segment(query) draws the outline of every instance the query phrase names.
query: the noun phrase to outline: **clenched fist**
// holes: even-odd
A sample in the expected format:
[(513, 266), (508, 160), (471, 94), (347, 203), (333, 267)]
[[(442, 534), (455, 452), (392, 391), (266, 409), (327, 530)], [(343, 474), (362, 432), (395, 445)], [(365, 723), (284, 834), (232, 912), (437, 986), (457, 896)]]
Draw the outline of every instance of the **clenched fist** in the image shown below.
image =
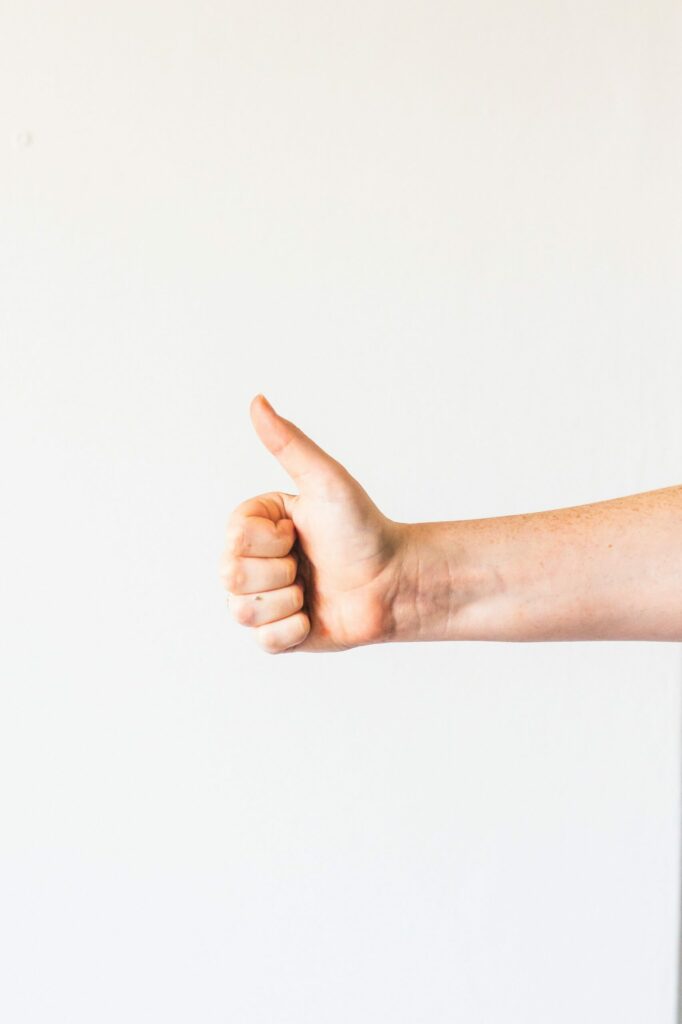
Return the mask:
[(300, 493), (268, 492), (244, 501), (231, 514), (227, 529), (226, 548), (221, 560), (221, 575), (229, 596), (230, 612), (239, 623), (252, 628), (261, 647), (270, 654), (293, 650), (314, 652), (337, 651), (388, 639), (392, 632), (393, 607), (399, 588), (407, 538), (405, 525), (386, 518), (351, 474), (292, 423), (279, 415), (261, 394), (251, 402), (250, 413), (257, 435), (294, 481)]

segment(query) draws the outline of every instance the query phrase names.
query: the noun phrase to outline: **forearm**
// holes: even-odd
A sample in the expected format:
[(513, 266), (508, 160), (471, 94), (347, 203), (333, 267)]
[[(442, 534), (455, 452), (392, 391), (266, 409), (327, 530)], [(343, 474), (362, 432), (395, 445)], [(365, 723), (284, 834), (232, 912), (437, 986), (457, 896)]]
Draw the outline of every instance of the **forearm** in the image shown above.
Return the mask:
[(392, 624), (387, 640), (489, 640), (512, 641), (629, 639), (682, 641), (682, 485), (601, 502), (529, 514), (450, 522), (400, 524), (405, 536), (404, 558), (392, 610)]

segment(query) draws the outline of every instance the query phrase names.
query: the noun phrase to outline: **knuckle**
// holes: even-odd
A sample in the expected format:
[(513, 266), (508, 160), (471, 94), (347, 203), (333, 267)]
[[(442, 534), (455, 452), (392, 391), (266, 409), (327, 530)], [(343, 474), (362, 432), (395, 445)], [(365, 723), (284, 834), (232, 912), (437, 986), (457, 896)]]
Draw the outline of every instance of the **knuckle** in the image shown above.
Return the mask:
[(230, 561), (226, 567), (223, 576), (224, 582), (227, 590), (232, 592), (237, 593), (244, 582), (244, 574), (242, 570), (236, 562)]
[(220, 577), (226, 589), (230, 589), (231, 576), (233, 571), (233, 562), (231, 558), (224, 556), (222, 557), (220, 565)]
[(299, 620), (299, 637), (297, 643), (302, 643), (307, 637), (310, 631), (311, 625), (309, 618), (306, 614), (299, 610), (298, 616)]
[(278, 644), (272, 639), (260, 639), (260, 645), (263, 651), (268, 654), (273, 655), (280, 653), (280, 648)]
[(228, 528), (226, 533), (225, 548), (227, 553), (233, 556), (239, 555), (243, 549), (245, 532), (242, 524), (231, 524)]
[(272, 654), (280, 653), (281, 647), (276, 631), (261, 625), (256, 631), (257, 640), (261, 648), (265, 653)]
[(253, 615), (251, 607), (248, 603), (241, 601), (234, 601), (232, 604), (232, 613), (234, 618), (240, 625), (249, 626), (253, 620)]
[(289, 579), (289, 583), (293, 583), (296, 578), (298, 570), (298, 562), (297, 558), (293, 555), (287, 555), (287, 571)]
[(295, 539), (295, 527), (293, 521), (288, 518), (279, 519), (275, 528), (277, 533), (282, 536), (286, 543), (292, 545)]

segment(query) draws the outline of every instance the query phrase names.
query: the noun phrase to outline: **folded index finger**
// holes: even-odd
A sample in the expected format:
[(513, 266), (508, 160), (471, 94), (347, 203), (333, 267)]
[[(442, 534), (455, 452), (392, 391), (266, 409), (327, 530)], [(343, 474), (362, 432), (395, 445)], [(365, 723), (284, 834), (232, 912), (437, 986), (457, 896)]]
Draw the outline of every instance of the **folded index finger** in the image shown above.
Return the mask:
[(281, 557), (287, 555), (293, 546), (296, 536), (293, 521), (285, 515), (279, 502), (270, 498), (255, 498), (242, 503), (232, 514), (228, 524), (226, 538), (226, 554), (235, 557), (241, 556), (262, 557)]

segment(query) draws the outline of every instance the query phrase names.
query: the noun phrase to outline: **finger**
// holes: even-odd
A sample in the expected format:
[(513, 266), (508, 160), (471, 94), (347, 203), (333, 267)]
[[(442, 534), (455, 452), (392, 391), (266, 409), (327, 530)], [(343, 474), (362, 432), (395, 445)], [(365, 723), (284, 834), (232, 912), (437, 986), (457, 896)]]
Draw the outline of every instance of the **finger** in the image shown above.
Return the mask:
[(256, 641), (266, 653), (279, 653), (302, 643), (310, 631), (310, 619), (305, 611), (300, 611), (284, 619), (257, 627), (254, 631)]
[(225, 552), (228, 557), (236, 557), (246, 555), (253, 557), (282, 557), (289, 553), (296, 539), (295, 528), (292, 519), (282, 518), (275, 522), (262, 516), (250, 515), (231, 519), (226, 531)]
[(287, 510), (290, 503), (295, 500), (297, 496), (289, 493), (278, 491), (270, 491), (245, 500), (236, 506), (231, 513), (230, 522), (236, 519), (240, 519), (245, 516), (261, 516), (270, 519), (274, 522), (282, 518), (291, 518)]
[(253, 594), (264, 591), (268, 591), (288, 586), (296, 579), (298, 562), (296, 556), (288, 555), (282, 558), (261, 558), (241, 557), (225, 559), (221, 575), (226, 589), (234, 595)]
[(335, 490), (341, 491), (348, 485), (349, 475), (341, 464), (319, 446), (295, 424), (279, 415), (263, 395), (259, 394), (252, 401), (250, 407), (251, 419), (260, 439), (265, 446), (278, 460), (287, 473), (298, 485), (302, 492), (322, 490), (330, 493)]
[(304, 603), (304, 590), (300, 581), (289, 586), (266, 592), (247, 595), (231, 595), (229, 602), (230, 613), (239, 624), (250, 627), (255, 627), (268, 623), (278, 621), (294, 614), (302, 608)]

